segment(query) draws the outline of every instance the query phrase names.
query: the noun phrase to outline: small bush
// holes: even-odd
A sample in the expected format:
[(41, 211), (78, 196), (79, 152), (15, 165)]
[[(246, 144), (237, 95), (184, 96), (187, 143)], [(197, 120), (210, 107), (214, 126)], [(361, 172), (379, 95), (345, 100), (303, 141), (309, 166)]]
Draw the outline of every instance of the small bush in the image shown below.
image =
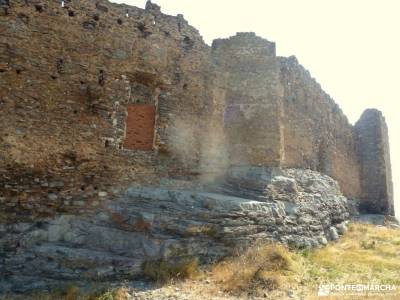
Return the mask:
[(79, 297), (78, 296), (79, 291), (77, 287), (73, 285), (70, 285), (67, 289), (66, 291), (65, 300), (75, 300)]
[(282, 282), (283, 280), (281, 275), (277, 272), (273, 272), (262, 270), (258, 270), (255, 274), (254, 278), (252, 280), (252, 284), (257, 285), (255, 286), (260, 286), (260, 288), (269, 290), (270, 291), (275, 290), (281, 287), (282, 286)]
[(244, 253), (225, 262), (217, 264), (213, 269), (213, 275), (216, 281), (223, 285), (223, 290), (233, 292), (256, 291), (261, 289), (274, 290), (283, 286), (284, 279), (288, 279), (289, 274), (297, 271), (297, 265), (292, 259), (292, 255), (287, 248), (281, 245), (273, 244), (260, 244), (252, 247)]
[(93, 300), (127, 300), (128, 298), (127, 288), (118, 288), (113, 290), (108, 290), (100, 295), (94, 297)]
[(400, 240), (396, 240), (392, 242), (394, 244), (392, 245), (400, 246)]
[(360, 243), (360, 247), (367, 250), (374, 249), (376, 248), (376, 242), (374, 241), (369, 242), (365, 240), (362, 240)]
[(148, 261), (144, 263), (143, 268), (143, 272), (145, 276), (154, 281), (163, 283), (168, 281), (172, 279), (180, 279), (187, 278), (191, 277), (197, 273), (198, 267), (198, 263), (197, 259), (193, 258), (184, 258), (177, 261), (168, 261), (164, 260)]

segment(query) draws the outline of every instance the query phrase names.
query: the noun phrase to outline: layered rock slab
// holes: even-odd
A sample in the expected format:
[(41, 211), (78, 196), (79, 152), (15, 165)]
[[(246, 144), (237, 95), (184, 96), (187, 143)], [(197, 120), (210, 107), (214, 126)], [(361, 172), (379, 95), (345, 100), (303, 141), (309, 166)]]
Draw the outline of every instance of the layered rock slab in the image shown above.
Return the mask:
[[(119, 197), (106, 202), (104, 207), (87, 216), (80, 216), (63, 214), (51, 219), (45, 219), (36, 222), (5, 225), (0, 226), (1, 263), (0, 268), (1, 280), (0, 288), (5, 291), (22, 291), (53, 286), (70, 281), (111, 281), (123, 278), (132, 279), (143, 276), (142, 266), (145, 262), (157, 260), (175, 261), (187, 258), (196, 258), (202, 263), (209, 263), (240, 250), (257, 240), (282, 242), (296, 248), (308, 248), (326, 244), (327, 240), (337, 238), (337, 231), (343, 233), (343, 223), (349, 216), (346, 198), (342, 196), (337, 184), (333, 179), (316, 172), (292, 169), (283, 171), (278, 175), (271, 176), (266, 187), (270, 197), (257, 200), (215, 193), (150, 187), (132, 187)], [(282, 198), (280, 191), (287, 188), (287, 182), (294, 186), (298, 197)]]

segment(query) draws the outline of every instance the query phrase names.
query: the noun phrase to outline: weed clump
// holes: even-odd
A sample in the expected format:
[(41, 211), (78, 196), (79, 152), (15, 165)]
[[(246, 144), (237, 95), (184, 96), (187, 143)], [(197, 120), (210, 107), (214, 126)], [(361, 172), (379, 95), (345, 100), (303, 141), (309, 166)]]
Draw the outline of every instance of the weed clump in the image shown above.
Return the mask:
[(189, 258), (183, 258), (176, 261), (159, 260), (151, 261), (146, 261), (143, 265), (143, 274), (148, 278), (156, 282), (163, 283), (173, 279), (180, 279), (189, 278), (193, 276), (197, 273), (199, 265), (196, 258), (191, 257)]
[(282, 287), (283, 283), (287, 280), (290, 275), (298, 270), (298, 266), (292, 258), (292, 254), (289, 252), (288, 248), (282, 245), (274, 244), (258, 244), (248, 250), (244, 253), (227, 261), (219, 263), (214, 267), (212, 272), (216, 281), (222, 285), (224, 290), (230, 292), (239, 292), (263, 290), (267, 290), (271, 291)]

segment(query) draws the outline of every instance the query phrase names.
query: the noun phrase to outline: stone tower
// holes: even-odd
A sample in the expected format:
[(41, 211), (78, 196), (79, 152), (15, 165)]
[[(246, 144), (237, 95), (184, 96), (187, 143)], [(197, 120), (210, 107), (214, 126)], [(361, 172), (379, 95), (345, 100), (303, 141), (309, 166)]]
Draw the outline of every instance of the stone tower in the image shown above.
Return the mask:
[(394, 215), (393, 194), (387, 126), (381, 112), (373, 109), (366, 110), (355, 126), (350, 123), (340, 108), (334, 101), (299, 63), (295, 57), (276, 57), (275, 44), (248, 31), (226, 39), (214, 40), (212, 47), (212, 57), (225, 91), (219, 101), (224, 104), (223, 124), (230, 167), (234, 168), (275, 167), (312, 169), (331, 176), (338, 181), (345, 196), (360, 200), (360, 207), (364, 212)]
[(275, 43), (263, 39), (250, 32), (244, 32), (227, 39), (219, 39), (214, 41), (212, 47), (214, 61), (225, 76), (225, 110), (223, 120), (228, 147), (230, 164), (234, 166), (279, 166), (282, 154), (282, 137), (280, 131), (281, 126), (280, 121), (281, 112), (280, 101), (282, 97), (279, 82), (279, 63), (275, 54)]
[(381, 112), (375, 109), (367, 109), (362, 115), (360, 119), (355, 125), (355, 130), (357, 137), (357, 146), (360, 163), (360, 168), (361, 172), (360, 176), (362, 189), (361, 200), (361, 209), (369, 213), (376, 213), (394, 215), (394, 210), (393, 189), (389, 148), (388, 129), (384, 118)]

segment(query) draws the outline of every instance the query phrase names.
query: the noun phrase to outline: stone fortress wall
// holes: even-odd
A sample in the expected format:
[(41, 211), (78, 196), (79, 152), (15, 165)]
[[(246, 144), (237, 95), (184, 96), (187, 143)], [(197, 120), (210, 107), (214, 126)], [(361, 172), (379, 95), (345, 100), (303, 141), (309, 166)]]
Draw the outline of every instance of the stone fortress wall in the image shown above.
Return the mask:
[(340, 109), (295, 58), (275, 56), (275, 44), (250, 33), (240, 33), (227, 39), (217, 39), (210, 48), (180, 14), (174, 17), (163, 14), (157, 5), (148, 2), (145, 9), (93, 0), (66, 1), (63, 8), (58, 0), (11, 1), (7, 14), (0, 15), (0, 292), (19, 292), (60, 287), (70, 282), (83, 286), (91, 282), (107, 282), (143, 278), (145, 263), (166, 262), (174, 264), (186, 259), (195, 259), (202, 263), (209, 263), (245, 248), (257, 241), (275, 241), (295, 248), (306, 249), (323, 246), (346, 232), (348, 219), (358, 213), (354, 203), (367, 213), (394, 215), (387, 126), (381, 113), (373, 109), (366, 110), (355, 126), (351, 125)]
[(393, 190), (393, 185), (391, 175), (391, 170), (388, 135), (388, 129), (384, 118), (381, 112), (371, 109), (367, 109), (362, 115), (359, 121), (355, 124), (355, 128), (358, 147), (358, 154), (362, 162), (360, 170), (362, 191), (360, 197), (363, 201), (361, 203), (361, 209), (367, 211), (373, 211), (386, 214), (394, 215)]
[(230, 163), (242, 165), (263, 165), (287, 167), (307, 168), (327, 174), (338, 180), (343, 191), (349, 197), (359, 197), (361, 190), (359, 168), (360, 164), (356, 151), (355, 133), (352, 126), (338, 106), (321, 88), (310, 75), (297, 61), (295, 57), (277, 57), (275, 53), (275, 44), (256, 36), (252, 33), (240, 33), (233, 38), (213, 41), (213, 55), (217, 64), (227, 75), (227, 84), (225, 97), (226, 111), (224, 120), (230, 153)]
[[(57, 1), (38, 2), (12, 1), (7, 15), (0, 15), (0, 70), (1, 140), (0, 147), (1, 191), (2, 201), (8, 201), (0, 207), (6, 218), (17, 216), (32, 218), (49, 215), (57, 211), (73, 210), (84, 212), (87, 208), (98, 205), (99, 192), (110, 189), (115, 183), (134, 182), (141, 184), (158, 183), (161, 178), (191, 178), (199, 174), (201, 147), (206, 145), (205, 139), (214, 123), (209, 120), (219, 112), (211, 82), (215, 82), (209, 47), (204, 44), (196, 29), (188, 25), (182, 16), (174, 17), (162, 14), (157, 6), (151, 5), (145, 10), (130, 6), (91, 1), (66, 1), (65, 8)], [(153, 124), (144, 122), (141, 126), (152, 126), (131, 131), (125, 129), (129, 105), (144, 106), (137, 116), (146, 115), (146, 107), (154, 107)], [(135, 120), (134, 115), (127, 120)]]
[[(0, 139), (0, 220), (34, 219), (62, 212), (83, 213), (101, 205), (104, 195), (117, 193), (116, 186), (131, 185), (160, 185), (186, 186), (222, 175), (231, 166), (263, 166), (309, 168), (329, 175), (338, 181), (345, 195), (370, 203), (377, 200), (382, 206), (366, 205), (367, 211), (393, 214), (391, 179), (386, 124), (379, 112), (370, 113), (353, 127), (338, 107), (294, 57), (276, 57), (274, 44), (251, 33), (240, 33), (233, 37), (214, 41), (212, 48), (206, 45), (197, 31), (180, 15), (174, 17), (163, 14), (158, 6), (149, 2), (144, 9), (101, 1), (67, 1), (63, 8), (58, 1), (12, 1), (7, 15), (0, 15)], [(380, 191), (379, 195), (369, 193), (372, 189)]]

